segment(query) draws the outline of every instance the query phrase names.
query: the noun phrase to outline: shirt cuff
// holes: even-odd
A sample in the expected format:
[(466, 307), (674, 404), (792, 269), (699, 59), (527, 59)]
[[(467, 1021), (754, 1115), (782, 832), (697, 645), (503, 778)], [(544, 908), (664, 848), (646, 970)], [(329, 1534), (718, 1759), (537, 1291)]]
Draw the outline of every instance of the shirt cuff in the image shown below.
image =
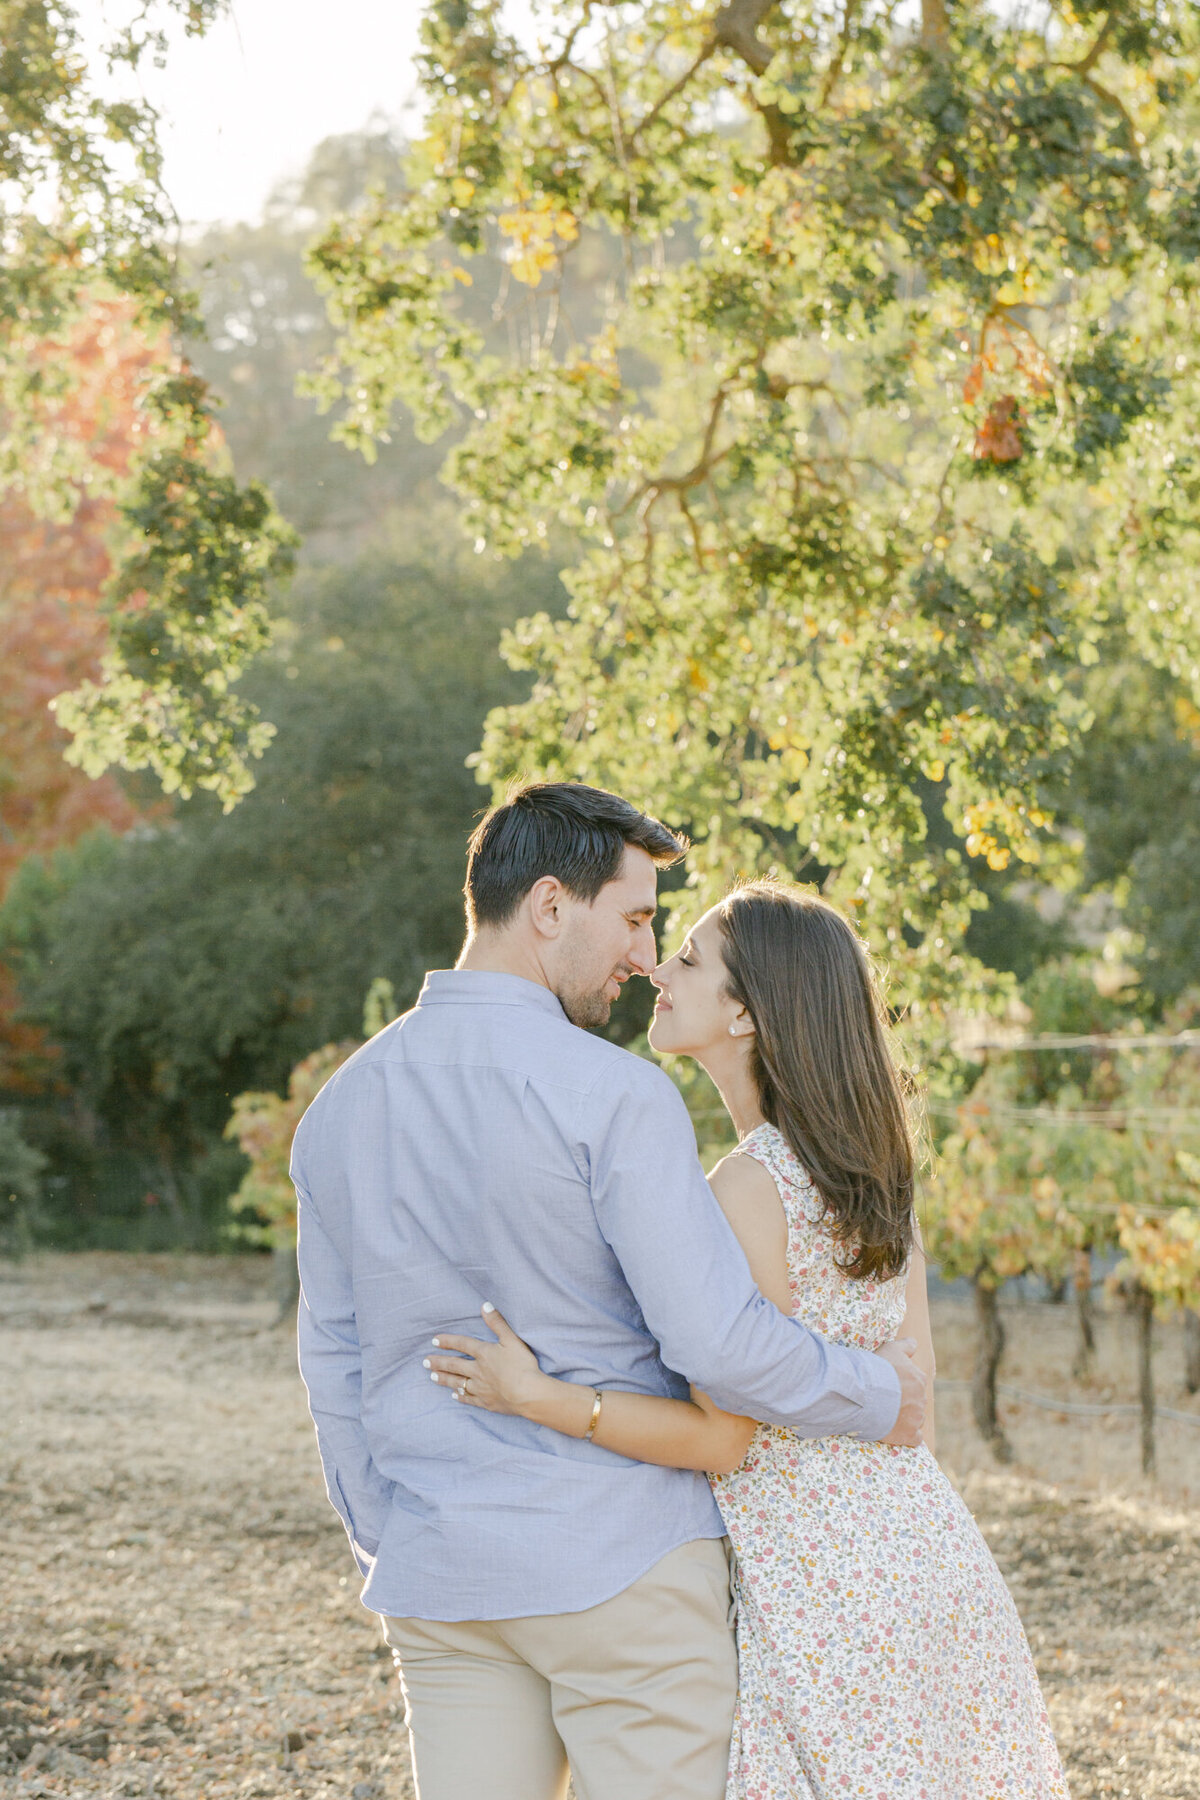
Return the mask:
[(863, 1373), (862, 1418), (858, 1431), (859, 1437), (866, 1441), (878, 1441), (890, 1434), (898, 1419), (901, 1401), (901, 1387), (898, 1373), (890, 1364), (873, 1355)]

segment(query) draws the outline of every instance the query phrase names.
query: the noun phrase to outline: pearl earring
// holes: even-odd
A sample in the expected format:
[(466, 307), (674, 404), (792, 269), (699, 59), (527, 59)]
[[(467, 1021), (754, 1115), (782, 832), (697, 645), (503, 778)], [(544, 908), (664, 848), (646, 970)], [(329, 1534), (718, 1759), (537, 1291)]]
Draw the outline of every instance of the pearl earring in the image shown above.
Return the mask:
[(731, 1024), (728, 1029), (731, 1036), (738, 1036), (735, 1024)]

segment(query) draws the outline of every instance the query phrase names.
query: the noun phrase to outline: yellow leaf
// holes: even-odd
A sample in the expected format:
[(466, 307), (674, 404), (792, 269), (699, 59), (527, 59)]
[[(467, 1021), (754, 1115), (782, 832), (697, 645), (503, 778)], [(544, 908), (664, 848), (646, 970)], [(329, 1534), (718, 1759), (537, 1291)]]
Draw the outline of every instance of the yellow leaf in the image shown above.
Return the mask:
[(525, 254), (516, 258), (511, 265), (512, 274), (517, 281), (532, 288), (538, 286), (542, 277), (543, 267), (535, 255)]

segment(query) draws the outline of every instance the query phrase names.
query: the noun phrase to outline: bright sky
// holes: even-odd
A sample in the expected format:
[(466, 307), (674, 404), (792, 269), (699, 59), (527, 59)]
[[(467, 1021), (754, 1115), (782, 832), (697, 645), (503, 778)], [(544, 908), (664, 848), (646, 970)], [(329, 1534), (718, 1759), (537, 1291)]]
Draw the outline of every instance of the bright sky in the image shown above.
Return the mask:
[[(189, 41), (179, 32), (164, 70), (146, 66), (140, 77), (144, 93), (161, 110), (166, 188), (184, 223), (254, 219), (275, 182), (302, 170), (312, 149), (323, 137), (361, 129), (375, 113), (400, 122), (413, 101), (420, 0), (232, 0), (231, 12), (202, 39)], [(102, 42), (129, 14), (119, 0), (75, 0), (74, 9), (88, 43)]]

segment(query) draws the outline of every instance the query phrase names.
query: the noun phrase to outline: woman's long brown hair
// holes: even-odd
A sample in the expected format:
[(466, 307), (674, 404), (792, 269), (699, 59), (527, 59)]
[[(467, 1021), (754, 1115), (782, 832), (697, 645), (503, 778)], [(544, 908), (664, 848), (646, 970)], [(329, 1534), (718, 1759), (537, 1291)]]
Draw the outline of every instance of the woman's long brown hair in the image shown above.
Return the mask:
[(718, 910), (730, 995), (748, 1011), (755, 1028), (753, 1069), (764, 1116), (779, 1129), (814, 1180), (835, 1236), (846, 1246), (844, 1268), (853, 1277), (886, 1279), (904, 1272), (912, 1246), (915, 1151), (900, 1079), (889, 1051), (882, 1004), (868, 951), (852, 928), (831, 905), (807, 891), (765, 880), (735, 888)]

